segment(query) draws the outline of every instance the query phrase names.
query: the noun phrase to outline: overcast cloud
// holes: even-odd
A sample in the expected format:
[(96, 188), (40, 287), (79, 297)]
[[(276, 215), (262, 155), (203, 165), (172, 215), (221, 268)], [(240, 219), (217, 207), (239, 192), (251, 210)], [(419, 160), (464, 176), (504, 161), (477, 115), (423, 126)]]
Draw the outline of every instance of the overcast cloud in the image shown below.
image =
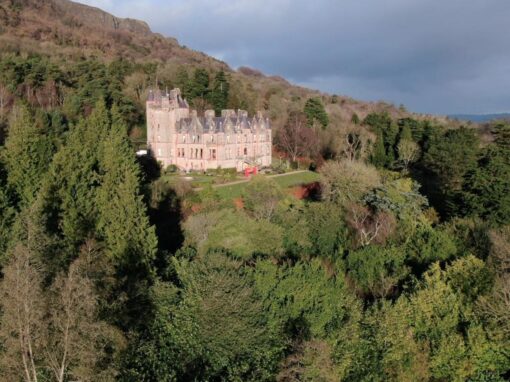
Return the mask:
[(97, 6), (118, 16), (142, 19), (149, 23), (153, 31), (177, 38), (181, 44), (207, 53), (225, 61), (233, 67), (248, 66), (259, 69), (266, 73), (284, 76), (292, 82), (334, 93), (347, 95), (364, 100), (385, 100), (405, 105), (412, 111), (444, 114), (459, 113), (489, 113), (510, 111), (510, 0), (246, 0), (80, 0), (80, 2)]

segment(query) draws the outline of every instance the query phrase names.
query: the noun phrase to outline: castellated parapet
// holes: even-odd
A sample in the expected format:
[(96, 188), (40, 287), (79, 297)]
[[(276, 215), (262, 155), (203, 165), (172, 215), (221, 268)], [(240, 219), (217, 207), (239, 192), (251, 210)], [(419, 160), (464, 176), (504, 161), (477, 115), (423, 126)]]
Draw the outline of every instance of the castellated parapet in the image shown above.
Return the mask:
[(160, 91), (150, 92), (147, 102), (147, 142), (150, 153), (165, 167), (175, 165), (185, 171), (204, 171), (208, 169), (227, 168), (234, 168), (241, 171), (250, 166), (266, 167), (271, 165), (271, 154), (272, 140), (270, 124), (268, 118), (264, 118), (261, 112), (250, 118), (245, 110), (222, 110), (221, 117), (216, 117), (214, 110), (206, 110), (203, 116), (199, 116), (195, 110), (191, 110), (187, 102), (182, 97), (179, 89), (174, 89), (164, 95)]

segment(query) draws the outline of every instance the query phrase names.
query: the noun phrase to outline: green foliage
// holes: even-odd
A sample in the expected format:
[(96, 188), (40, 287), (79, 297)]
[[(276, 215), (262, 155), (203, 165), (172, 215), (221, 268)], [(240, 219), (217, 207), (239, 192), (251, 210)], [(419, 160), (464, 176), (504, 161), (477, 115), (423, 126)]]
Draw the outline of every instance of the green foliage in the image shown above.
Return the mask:
[(255, 277), (256, 292), (260, 293), (270, 317), (269, 325), (280, 330), (292, 337), (310, 338), (310, 336), (322, 338), (341, 332), (345, 335), (356, 335), (347, 331), (356, 327), (359, 316), (359, 306), (352, 295), (347, 291), (342, 275), (328, 276), (318, 259), (308, 263), (300, 262), (291, 267), (279, 267), (268, 261), (259, 261), (256, 266)]
[(258, 255), (279, 257), (283, 251), (283, 230), (278, 226), (266, 220), (255, 220), (250, 218), (245, 214), (241, 212), (235, 212), (228, 210), (222, 210), (192, 216), (185, 222), (184, 227), (187, 243), (196, 247), (200, 253), (206, 253), (210, 250), (215, 249), (221, 249), (229, 251), (232, 255), (241, 259), (248, 260)]
[(474, 215), (479, 216), (495, 225), (504, 225), (510, 223), (510, 162), (509, 158), (510, 154), (510, 127), (507, 125), (496, 125), (494, 133), (496, 137), (494, 146), (489, 146), (478, 163), (477, 168), (466, 174), (463, 187), (463, 210), (466, 215)]
[(406, 250), (411, 262), (422, 267), (430, 264), (436, 261), (443, 261), (453, 258), (457, 253), (457, 247), (448, 232), (440, 228), (435, 229), (425, 224), (422, 224), (417, 227), (415, 234), (409, 239)]
[(215, 75), (212, 85), (212, 88), (209, 97), (211, 104), (212, 104), (217, 115), (219, 115), (223, 109), (227, 109), (227, 105), (229, 97), (229, 83), (226, 76), (225, 72), (222, 70)]
[(346, 246), (347, 240), (347, 228), (344, 221), (340, 218), (342, 211), (338, 204), (321, 202), (323, 203), (311, 203), (307, 212), (307, 221), (310, 240), (314, 253), (319, 256), (332, 259), (342, 256)]
[(245, 210), (257, 220), (271, 220), (276, 211), (278, 204), (283, 197), (283, 193), (277, 183), (272, 179), (262, 176), (255, 176), (249, 183), (244, 190), (243, 195), (243, 201)]
[(370, 157), (371, 163), (377, 167), (384, 167), (387, 161), (386, 154), (386, 150), (384, 144), (384, 140), (382, 130), (377, 129), (376, 138)]
[(465, 175), (476, 168), (477, 159), (479, 151), (479, 140), (472, 129), (460, 128), (460, 129), (447, 131), (441, 136), (432, 137), (424, 154), (422, 165), (426, 167), (431, 176), (431, 181), (426, 188), (430, 194), (430, 199), (435, 201), (435, 204), (439, 207), (439, 211), (447, 216), (459, 215), (459, 194), (462, 188)]
[(167, 284), (160, 284), (155, 289), (155, 304), (157, 309), (151, 332), (153, 337), (142, 341), (141, 345), (134, 348), (135, 355), (128, 380), (156, 380), (160, 381), (181, 380), (228, 380), (261, 381), (271, 380), (283, 347), (282, 343), (267, 324), (267, 320), (255, 292), (252, 274), (238, 263), (219, 253), (212, 252), (198, 260), (191, 262), (187, 260), (175, 261), (174, 264), (180, 287), (176, 288)]
[(204, 68), (198, 68), (194, 70), (192, 82), (191, 80), (190, 93), (192, 98), (199, 98), (206, 99), (209, 93), (209, 74)]
[(376, 246), (367, 246), (359, 250), (349, 253), (347, 260), (347, 268), (349, 276), (355, 281), (356, 288), (361, 295), (377, 297), (387, 297), (396, 291), (400, 281), (404, 279), (409, 273), (409, 269), (405, 266), (406, 254), (402, 248), (394, 247), (381, 248)]
[(16, 198), (19, 202), (20, 206), (27, 206), (33, 201), (40, 186), (40, 183), (47, 170), (53, 154), (54, 147), (51, 139), (45, 131), (37, 127), (27, 107), (21, 105), (13, 114), (10, 124), (8, 137), (5, 143), (5, 148), (2, 152), (2, 158), (7, 174), (7, 187), (12, 190)]
[(144, 269), (150, 273), (155, 254), (157, 244), (154, 229), (150, 227), (146, 211), (139, 188), (139, 169), (134, 156), (126, 134), (126, 126), (120, 122), (120, 117), (116, 116), (117, 111), (113, 110), (112, 115), (113, 122), (107, 136), (102, 142), (103, 147), (99, 150), (101, 154), (98, 164), (98, 173), (100, 185), (97, 191), (96, 198), (98, 210), (97, 225), (97, 231), (104, 240), (109, 255), (131, 266), (137, 266), (138, 271)]
[(391, 167), (396, 159), (396, 154), (399, 130), (397, 125), (392, 120), (388, 113), (371, 113), (364, 120), (362, 124), (370, 126), (373, 132), (376, 133), (377, 138), (371, 155), (371, 160), (374, 165), (379, 166)]
[(310, 127), (314, 126), (317, 121), (324, 130), (329, 124), (329, 118), (322, 102), (320, 98), (309, 98), (306, 102), (303, 110), (307, 118), (308, 124)]
[[(397, 121), (385, 112), (370, 113), (363, 122), (375, 136), (369, 159), (375, 168), (360, 160), (325, 163), (318, 173), (306, 172), (275, 178), (257, 177), (251, 182), (218, 188), (206, 187), (196, 195), (186, 186), (168, 182), (169, 175), (160, 178), (160, 169), (142, 162), (143, 180), (127, 134), (143, 125), (143, 103), (149, 84), (180, 87), (184, 96), (198, 109), (214, 108), (217, 113), (228, 107), (253, 111), (262, 104), (278, 126), (278, 117), (302, 106), (300, 93), (286, 99), (284, 86), (265, 88), (261, 99), (258, 82), (243, 82), (238, 75), (209, 67), (187, 67), (116, 60), (107, 63), (94, 59), (64, 62), (40, 56), (1, 56), (0, 61), (0, 86), (7, 99), (0, 112), (2, 121), (11, 113), (6, 143), (0, 150), (0, 267), (11, 261), (12, 249), (21, 244), (34, 254), (34, 264), (41, 264), (42, 292), (49, 292), (60, 274), (67, 274), (75, 259), (87, 259), (86, 273), (97, 297), (99, 318), (122, 329), (130, 344), (119, 365), (113, 348), (94, 365), (96, 370), (117, 369), (117, 379), (127, 381), (480, 381), (501, 381), (510, 374), (508, 314), (508, 242), (505, 228), (489, 229), (509, 224), (510, 128), (504, 124), (492, 125), (494, 139), (481, 148), (475, 129), (450, 129), (408, 117)], [(316, 181), (321, 177), (322, 201), (297, 200), (283, 189)], [(309, 125), (328, 127), (328, 117), (320, 97), (307, 100), (305, 108)], [(355, 211), (359, 230), (385, 230), (384, 240), (374, 240), (362, 248), (352, 239)], [(428, 200), (447, 220), (440, 224), (427, 210)], [(209, 179), (235, 179), (235, 175), (222, 171)], [(233, 197), (243, 197), (243, 206), (231, 204)], [(360, 123), (358, 115), (353, 112), (350, 126)], [(0, 349), (2, 361), (17, 362), (6, 359), (7, 349)]]

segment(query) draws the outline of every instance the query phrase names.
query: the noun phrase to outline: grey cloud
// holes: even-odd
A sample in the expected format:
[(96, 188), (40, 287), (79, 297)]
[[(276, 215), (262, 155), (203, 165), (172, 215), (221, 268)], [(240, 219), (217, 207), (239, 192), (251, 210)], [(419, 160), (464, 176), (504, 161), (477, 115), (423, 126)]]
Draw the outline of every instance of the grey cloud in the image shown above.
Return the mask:
[[(106, 0), (103, 4), (109, 10), (119, 15), (146, 19), (153, 29), (166, 35), (177, 37), (181, 43), (217, 56), (234, 66), (246, 65), (260, 69), (267, 73), (283, 75), (293, 81), (332, 92), (369, 100), (383, 99), (407, 105), (412, 110), (437, 113), (482, 112), (496, 112), (510, 110), (510, 44), (508, 38), (510, 31), (510, 2), (505, 0), (292, 0), (257, 1), (253, 0), (174, 0), (170, 1), (152, 0), (134, 1)], [(100, 6), (101, 0), (89, 0)]]

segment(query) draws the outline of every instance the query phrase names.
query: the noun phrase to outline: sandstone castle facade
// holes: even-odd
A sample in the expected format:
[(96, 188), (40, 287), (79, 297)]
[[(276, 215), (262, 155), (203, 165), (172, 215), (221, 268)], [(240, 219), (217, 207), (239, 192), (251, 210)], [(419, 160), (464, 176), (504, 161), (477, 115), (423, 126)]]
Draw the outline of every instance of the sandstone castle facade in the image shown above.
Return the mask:
[(272, 144), (271, 127), (267, 118), (263, 118), (259, 111), (256, 116), (250, 118), (245, 110), (223, 110), (220, 117), (215, 117), (214, 110), (206, 110), (203, 117), (199, 117), (196, 111), (190, 109), (188, 103), (182, 97), (179, 89), (173, 89), (167, 94), (162, 94), (158, 91), (150, 93), (146, 104), (147, 112), (147, 143), (149, 151), (165, 168), (170, 165), (175, 165), (179, 168), (186, 171), (204, 171), (208, 169), (227, 168), (234, 168), (241, 171), (248, 167), (265, 167), (271, 165), (271, 152)]

